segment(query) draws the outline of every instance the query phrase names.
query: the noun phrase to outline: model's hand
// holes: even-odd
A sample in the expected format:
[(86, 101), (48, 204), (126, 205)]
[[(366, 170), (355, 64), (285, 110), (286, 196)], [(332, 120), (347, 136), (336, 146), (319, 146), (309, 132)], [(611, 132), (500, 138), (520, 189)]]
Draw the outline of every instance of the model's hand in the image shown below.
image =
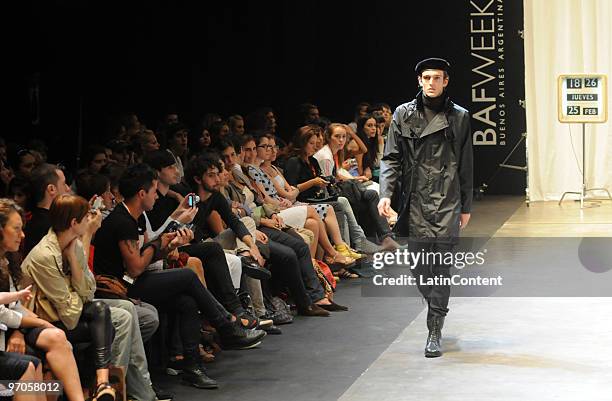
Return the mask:
[(461, 213), (460, 218), (460, 229), (463, 229), (467, 226), (470, 219), (471, 215), (470, 213)]
[(392, 210), (393, 210), (390, 205), (391, 202), (389, 198), (381, 198), (378, 204), (378, 211), (381, 216), (388, 218), (392, 216)]

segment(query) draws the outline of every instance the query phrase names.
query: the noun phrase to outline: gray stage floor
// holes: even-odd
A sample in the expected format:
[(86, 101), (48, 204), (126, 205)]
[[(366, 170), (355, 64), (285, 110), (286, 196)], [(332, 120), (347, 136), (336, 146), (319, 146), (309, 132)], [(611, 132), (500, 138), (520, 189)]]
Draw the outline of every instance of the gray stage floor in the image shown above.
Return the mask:
[(340, 401), (393, 401), (408, 400), (431, 401), (485, 400), (514, 401), (536, 400), (577, 401), (583, 400), (598, 401), (612, 400), (612, 298), (456, 298), (451, 300), (451, 314), (444, 328), (444, 357), (433, 359), (422, 358), (423, 341), (427, 334), (425, 323), (425, 311), (413, 322), (342, 396)]
[[(360, 400), (528, 400), (611, 400), (612, 323), (610, 316), (611, 298), (451, 298), (451, 312), (444, 331), (446, 353), (442, 358), (427, 360), (422, 355), (426, 333), (422, 303), (418, 298), (362, 297), (360, 281), (342, 281), (337, 296), (337, 302), (350, 305), (350, 312), (332, 314), (332, 318), (298, 318), (294, 324), (283, 327), (284, 335), (268, 336), (260, 348), (247, 351), (222, 352), (214, 363), (207, 365), (210, 375), (220, 381), (219, 390), (198, 390), (180, 385), (179, 380), (156, 371), (153, 376), (157, 384), (175, 392), (178, 400), (288, 400), (295, 401)], [(489, 237), (523, 204), (522, 197), (489, 197), (475, 203), (474, 216), (464, 235)], [(430, 388), (435, 388), (440, 395), (428, 397)], [(439, 380), (431, 377), (433, 370), (440, 375)]]

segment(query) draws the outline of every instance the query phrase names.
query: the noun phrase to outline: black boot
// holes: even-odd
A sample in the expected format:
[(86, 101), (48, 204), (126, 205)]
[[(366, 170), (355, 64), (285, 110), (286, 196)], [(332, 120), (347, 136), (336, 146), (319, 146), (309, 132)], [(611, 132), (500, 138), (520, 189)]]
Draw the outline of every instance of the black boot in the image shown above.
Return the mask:
[(239, 319), (235, 321), (216, 328), (220, 336), (221, 344), (224, 349), (249, 349), (255, 347), (261, 343), (262, 338), (266, 336), (266, 331), (255, 329), (245, 329), (242, 325)]
[(213, 379), (207, 376), (204, 367), (202, 366), (202, 362), (191, 357), (192, 358), (185, 358), (183, 367), (182, 372), (183, 373), (182, 380), (183, 383), (189, 385), (202, 389), (213, 389), (218, 388), (217, 382)]
[(428, 316), (427, 323), (428, 328), (429, 332), (425, 349), (425, 357), (430, 358), (439, 357), (442, 355), (441, 348), (441, 330), (443, 326), (444, 322), (444, 316)]

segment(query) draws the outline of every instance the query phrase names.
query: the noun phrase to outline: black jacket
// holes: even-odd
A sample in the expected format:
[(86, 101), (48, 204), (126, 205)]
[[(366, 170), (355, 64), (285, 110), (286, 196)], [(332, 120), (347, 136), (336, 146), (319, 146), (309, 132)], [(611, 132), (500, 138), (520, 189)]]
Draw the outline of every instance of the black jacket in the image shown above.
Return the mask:
[(421, 93), (413, 101), (401, 105), (395, 110), (386, 141), (384, 155), (381, 161), (380, 186), (380, 197), (392, 198), (395, 191), (398, 202), (394, 207), (400, 216), (394, 230), (402, 236), (418, 239), (427, 239), (439, 242), (456, 242), (459, 234), (459, 219), (461, 213), (469, 213), (471, 209), (473, 182), (473, 160), (470, 121), (469, 112), (446, 98), (443, 110), (428, 123), (425, 117)]

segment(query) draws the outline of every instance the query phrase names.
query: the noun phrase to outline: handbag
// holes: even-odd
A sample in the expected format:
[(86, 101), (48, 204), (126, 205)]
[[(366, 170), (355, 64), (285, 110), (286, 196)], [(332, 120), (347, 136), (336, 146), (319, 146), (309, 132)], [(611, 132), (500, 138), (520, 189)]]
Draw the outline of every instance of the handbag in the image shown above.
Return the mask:
[(123, 282), (112, 276), (106, 275), (95, 275), (96, 283), (96, 288), (95, 297), (105, 299), (120, 299), (129, 300), (127, 293), (127, 288)]

